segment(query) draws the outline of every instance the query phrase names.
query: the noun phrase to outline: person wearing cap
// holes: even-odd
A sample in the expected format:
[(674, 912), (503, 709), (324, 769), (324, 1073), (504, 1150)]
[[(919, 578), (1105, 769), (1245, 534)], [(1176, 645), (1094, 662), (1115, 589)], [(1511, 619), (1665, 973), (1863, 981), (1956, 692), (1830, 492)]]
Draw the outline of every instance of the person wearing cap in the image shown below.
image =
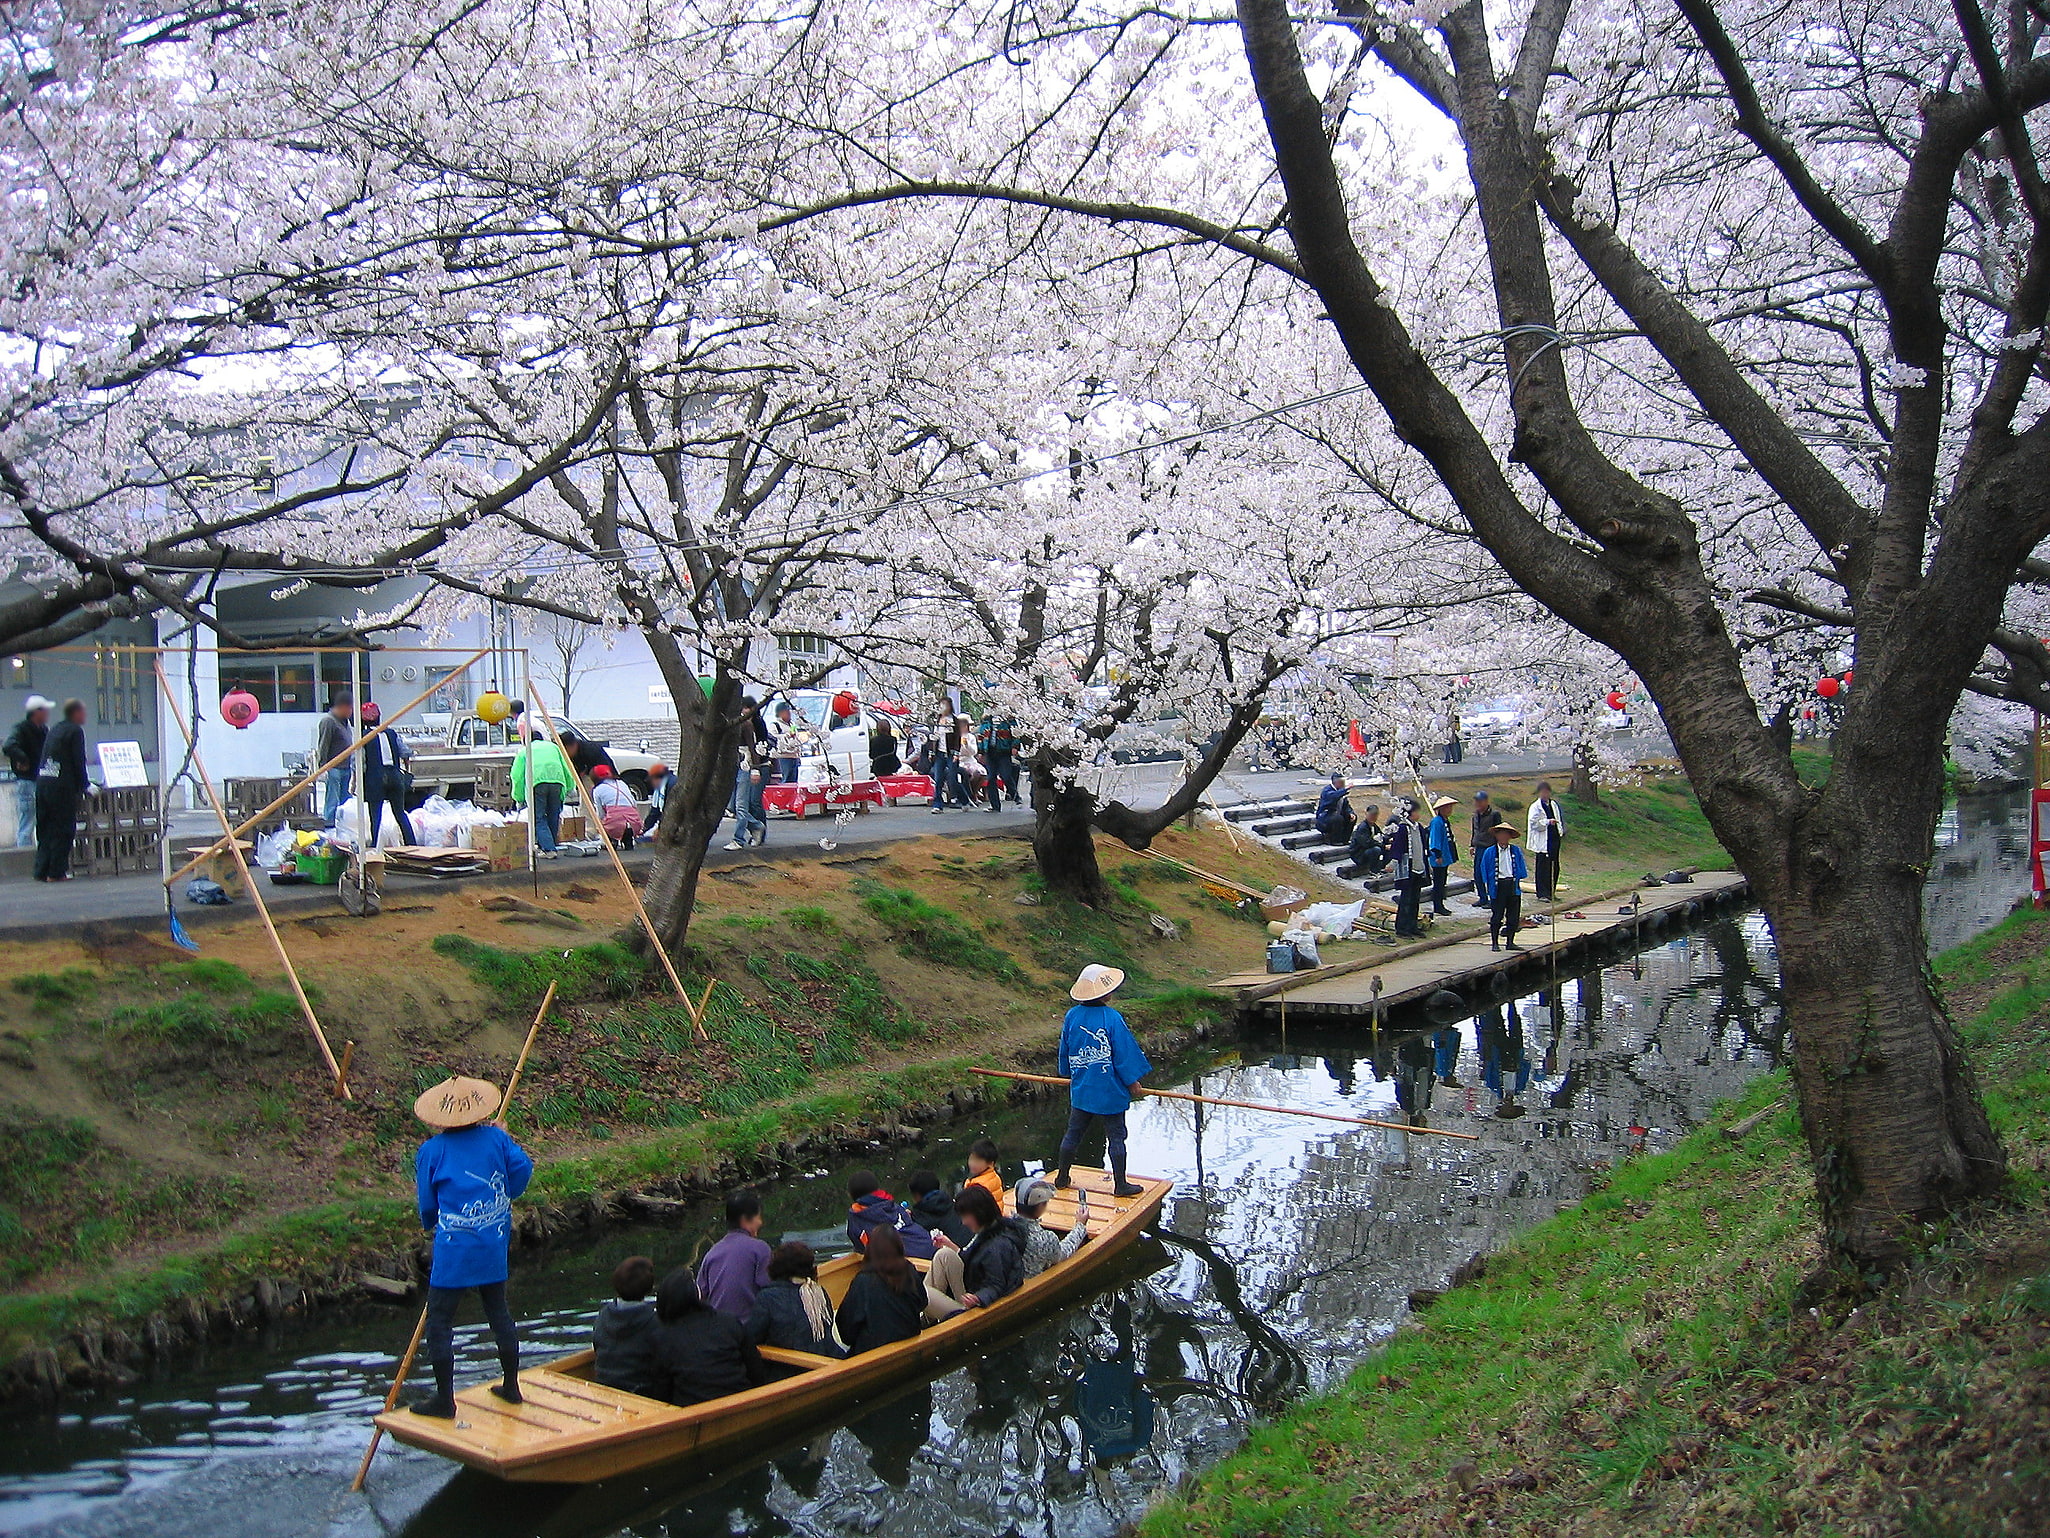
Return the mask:
[(1491, 829), (1503, 820), (1503, 815), (1493, 804), (1488, 791), (1480, 790), (1474, 793), (1469, 848), (1476, 861), (1492, 843)]
[(1539, 901), (1551, 901), (1557, 888), (1564, 828), (1563, 816), (1548, 781), (1540, 781), (1535, 788), (1535, 795), (1528, 812), (1526, 842), (1534, 867), (1534, 892)]
[(593, 768), (592, 802), (597, 811), (602, 832), (620, 848), (631, 849), (642, 820), (638, 805), (631, 791), (618, 779), (610, 765), (599, 764)]
[(649, 809), (642, 829), (644, 833), (652, 831), (659, 825), (669, 792), (676, 785), (676, 777), (666, 764), (658, 761), (648, 770), (649, 788)]
[(1016, 1220), (1024, 1235), (1023, 1248), (1024, 1278), (1029, 1280), (1074, 1255), (1088, 1239), (1086, 1193), (1082, 1193), (1080, 1214), (1075, 1225), (1065, 1237), (1043, 1227), (1041, 1220), (1055, 1193), (1052, 1184), (1040, 1177), (1029, 1177), (1016, 1187), (1014, 1202)]
[(35, 693), (27, 699), (24, 718), (15, 725), (0, 748), (18, 785), (16, 847), (29, 848), (35, 841), (36, 811), (35, 783), (49, 732), (50, 716), (56, 702)]
[(1446, 904), (1446, 885), (1450, 868), (1458, 860), (1458, 849), (1451, 831), (1448, 810), (1459, 805), (1455, 798), (1441, 794), (1431, 801), (1432, 816), (1427, 829), (1427, 855), (1431, 881), (1432, 911), (1437, 916), (1450, 916), (1451, 911)]
[(415, 1413), (436, 1418), (455, 1417), (453, 1322), (463, 1292), (476, 1288), (497, 1345), (502, 1377), (490, 1392), (508, 1403), (520, 1404), (517, 1330), (506, 1301), (512, 1204), (525, 1190), (535, 1168), (530, 1157), (493, 1117), (502, 1102), (498, 1087), (484, 1080), (456, 1076), (425, 1092), (415, 1101), (415, 1116), (437, 1132), (423, 1143), (416, 1157), (416, 1189), (420, 1223), (434, 1237), (424, 1339), (435, 1382), (435, 1394), (410, 1406)]
[(417, 841), (406, 810), (407, 781), (406, 764), (412, 756), (412, 748), (394, 731), (380, 733), (381, 707), (367, 698), (359, 705), (358, 718), (363, 728), (364, 795), (369, 808), (371, 848), (378, 845), (384, 811), (388, 805), (394, 815), (404, 844), (411, 846)]
[(1070, 1186), (1070, 1169), (1085, 1133), (1099, 1120), (1105, 1126), (1115, 1194), (1121, 1197), (1137, 1196), (1143, 1189), (1126, 1178), (1127, 1112), (1142, 1079), (1152, 1068), (1121, 1014), (1106, 1001), (1126, 979), (1123, 970), (1098, 963), (1085, 967), (1069, 991), (1075, 1004), (1064, 1017), (1057, 1072), (1070, 1081), (1070, 1114), (1060, 1147), (1057, 1190)]
[(1529, 876), (1523, 851), (1514, 844), (1519, 832), (1513, 824), (1503, 821), (1492, 826), (1490, 846), (1481, 850), (1476, 860), (1476, 888), (1489, 906), (1491, 949), (1522, 950), (1516, 939), (1521, 927), (1521, 881)]

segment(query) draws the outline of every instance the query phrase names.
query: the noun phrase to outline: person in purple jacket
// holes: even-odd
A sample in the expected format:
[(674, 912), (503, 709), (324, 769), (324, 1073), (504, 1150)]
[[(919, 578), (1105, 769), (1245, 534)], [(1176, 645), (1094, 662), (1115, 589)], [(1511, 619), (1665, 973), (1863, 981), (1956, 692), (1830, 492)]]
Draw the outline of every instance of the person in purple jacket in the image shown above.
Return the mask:
[(713, 1309), (745, 1320), (752, 1311), (756, 1293), (769, 1282), (768, 1265), (772, 1250), (759, 1236), (764, 1224), (761, 1199), (752, 1191), (736, 1190), (726, 1198), (727, 1233), (714, 1243), (697, 1267), (697, 1284), (703, 1301)]
[(497, 1344), (503, 1379), (490, 1392), (508, 1403), (520, 1403), (517, 1330), (506, 1301), (512, 1202), (524, 1192), (533, 1174), (533, 1162), (501, 1125), (489, 1120), (502, 1104), (499, 1089), (486, 1080), (453, 1077), (418, 1097), (414, 1115), (438, 1133), (422, 1145), (416, 1157), (416, 1189), (420, 1221), (434, 1238), (424, 1338), (435, 1382), (434, 1395), (411, 1404), (413, 1413), (451, 1420), (455, 1415), (453, 1322), (462, 1292), (476, 1288)]

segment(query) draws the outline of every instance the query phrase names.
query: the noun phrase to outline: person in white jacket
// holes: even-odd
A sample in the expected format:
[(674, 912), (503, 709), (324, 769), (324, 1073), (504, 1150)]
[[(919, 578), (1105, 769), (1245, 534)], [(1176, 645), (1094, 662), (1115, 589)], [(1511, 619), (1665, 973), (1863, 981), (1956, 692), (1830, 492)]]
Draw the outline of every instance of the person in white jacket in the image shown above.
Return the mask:
[(1554, 797), (1549, 782), (1539, 781), (1528, 815), (1525, 847), (1532, 857), (1535, 897), (1542, 901), (1550, 901), (1562, 885), (1558, 880), (1565, 825), (1561, 809)]

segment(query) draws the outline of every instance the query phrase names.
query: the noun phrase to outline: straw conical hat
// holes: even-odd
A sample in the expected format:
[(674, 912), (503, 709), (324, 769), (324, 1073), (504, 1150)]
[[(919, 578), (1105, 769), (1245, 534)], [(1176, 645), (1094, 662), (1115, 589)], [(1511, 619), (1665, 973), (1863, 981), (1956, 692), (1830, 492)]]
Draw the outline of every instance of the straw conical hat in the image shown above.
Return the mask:
[(452, 1077), (422, 1094), (415, 1102), (414, 1115), (430, 1127), (447, 1130), (471, 1126), (488, 1120), (499, 1108), (502, 1097), (497, 1087), (488, 1081), (465, 1077)]
[(1085, 1003), (1107, 996), (1123, 983), (1126, 975), (1121, 969), (1099, 964), (1085, 967), (1070, 990), (1070, 997)]

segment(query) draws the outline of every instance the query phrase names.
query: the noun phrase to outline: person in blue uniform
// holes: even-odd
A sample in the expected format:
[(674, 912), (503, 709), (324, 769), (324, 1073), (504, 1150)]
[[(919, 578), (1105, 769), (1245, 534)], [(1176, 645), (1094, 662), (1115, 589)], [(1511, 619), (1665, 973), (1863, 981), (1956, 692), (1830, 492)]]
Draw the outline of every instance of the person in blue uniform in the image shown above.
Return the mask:
[(517, 1329), (506, 1302), (512, 1202), (524, 1192), (533, 1172), (532, 1160), (501, 1126), (490, 1121), (502, 1102), (497, 1086), (479, 1079), (451, 1078), (418, 1097), (414, 1115), (435, 1131), (415, 1156), (417, 1201), (422, 1227), (434, 1236), (424, 1341), (435, 1381), (435, 1394), (409, 1406), (414, 1413), (439, 1418), (455, 1417), (453, 1324), (457, 1305), (464, 1291), (476, 1288), (497, 1345), (503, 1379), (490, 1392), (509, 1403), (519, 1403)]
[(1121, 1197), (1137, 1196), (1143, 1188), (1127, 1180), (1127, 1113), (1140, 1081), (1152, 1068), (1121, 1014), (1106, 1001), (1126, 979), (1123, 970), (1102, 965), (1084, 967), (1069, 994), (1077, 1003), (1066, 1013), (1060, 1045), (1058, 1073), (1070, 1080), (1071, 1113), (1061, 1144), (1056, 1188), (1070, 1186), (1070, 1169), (1085, 1133), (1098, 1120), (1105, 1124), (1115, 1194)]
[(1493, 837), (1490, 847), (1480, 851), (1476, 860), (1475, 881), (1478, 892), (1489, 906), (1491, 949), (1522, 950), (1516, 939), (1521, 930), (1521, 881), (1528, 878), (1528, 868), (1522, 850), (1511, 842), (1519, 835), (1513, 825), (1503, 822), (1489, 829)]

